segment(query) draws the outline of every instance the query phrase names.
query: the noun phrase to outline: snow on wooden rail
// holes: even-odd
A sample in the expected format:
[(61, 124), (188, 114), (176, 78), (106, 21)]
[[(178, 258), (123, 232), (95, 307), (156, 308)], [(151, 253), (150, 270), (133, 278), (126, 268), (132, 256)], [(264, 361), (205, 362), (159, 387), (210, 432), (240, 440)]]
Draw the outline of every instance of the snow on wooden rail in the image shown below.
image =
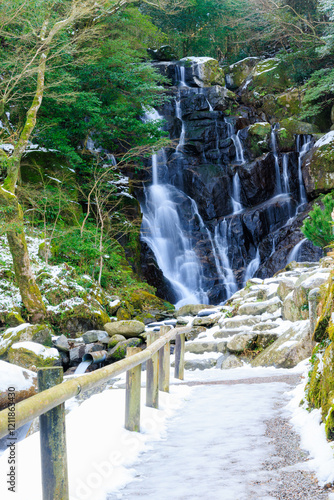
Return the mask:
[[(175, 339), (175, 377), (183, 380), (184, 368), (184, 353), (185, 335), (179, 327), (171, 329), (167, 325), (160, 328), (160, 333), (148, 334), (147, 348), (142, 351), (137, 348), (128, 348), (128, 354), (126, 358), (113, 364), (84, 375), (62, 382), (62, 368), (58, 367), (40, 369), (38, 373), (39, 393), (16, 404), (15, 409), (15, 426), (16, 430), (40, 416), (40, 430), (42, 461), (43, 500), (65, 500), (69, 499), (67, 473), (67, 460), (65, 430), (65, 412), (63, 403), (82, 392), (92, 389), (127, 371), (126, 390), (125, 426), (129, 430), (140, 431), (140, 390), (141, 364), (147, 362), (146, 401), (147, 406), (158, 408), (158, 390), (169, 391), (170, 341)], [(8, 435), (8, 425), (11, 416), (9, 410), (5, 409), (0, 412), (0, 439)]]

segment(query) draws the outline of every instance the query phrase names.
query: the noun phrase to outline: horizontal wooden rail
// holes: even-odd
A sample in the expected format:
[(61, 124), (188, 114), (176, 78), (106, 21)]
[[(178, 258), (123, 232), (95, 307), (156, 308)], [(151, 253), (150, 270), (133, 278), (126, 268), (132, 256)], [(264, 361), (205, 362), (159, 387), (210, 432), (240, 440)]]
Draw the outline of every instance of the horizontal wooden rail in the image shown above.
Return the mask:
[[(147, 361), (157, 352), (178, 335), (180, 328), (173, 328), (151, 344), (144, 350), (140, 352), (115, 363), (99, 369), (92, 372), (66, 381), (28, 398), (16, 404), (15, 424), (17, 429), (30, 422), (35, 418), (54, 408), (82, 392), (95, 388), (100, 384), (129, 370)], [(0, 412), (0, 439), (8, 435), (8, 414), (9, 410), (5, 409)]]

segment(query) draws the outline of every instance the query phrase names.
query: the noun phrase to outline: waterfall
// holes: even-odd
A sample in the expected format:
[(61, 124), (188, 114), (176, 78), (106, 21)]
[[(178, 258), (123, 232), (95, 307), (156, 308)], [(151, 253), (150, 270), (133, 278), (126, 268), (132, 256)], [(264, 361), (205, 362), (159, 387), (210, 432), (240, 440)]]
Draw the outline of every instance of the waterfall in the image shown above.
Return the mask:
[(223, 282), (226, 289), (227, 299), (236, 292), (238, 288), (236, 282), (234, 274), (229, 261), (228, 254), (228, 250), (227, 223), (225, 219), (215, 227), (215, 236), (214, 238), (216, 246), (218, 250), (219, 257), (221, 262), (221, 266), (223, 270)]
[(233, 178), (233, 197), (231, 197), (233, 208), (233, 214), (239, 213), (239, 212), (243, 210), (243, 207), (240, 201), (241, 185), (239, 176), (237, 171)]
[(178, 80), (179, 80), (179, 87), (188, 87), (186, 83), (185, 70), (185, 66), (177, 66), (176, 68)]
[(254, 259), (248, 264), (245, 274), (244, 279), (244, 286), (246, 285), (247, 281), (253, 277), (258, 269), (260, 265), (260, 256), (259, 249), (257, 249), (256, 255)]
[(181, 122), (181, 133), (178, 146), (177, 145), (176, 152), (182, 151), (182, 147), (184, 146), (185, 142), (185, 132), (186, 134), (184, 121), (182, 118), (181, 102), (180, 95), (178, 100), (176, 100), (176, 116)]
[(225, 123), (227, 124), (228, 130), (228, 135), (232, 140), (234, 144), (236, 151), (236, 155), (235, 162), (239, 164), (243, 164), (245, 163), (244, 152), (242, 144), (239, 136), (240, 132), (240, 129), (235, 135), (235, 130), (233, 125), (228, 119), (224, 118)]
[(280, 173), (279, 162), (279, 158), (277, 150), (277, 145), (276, 134), (277, 124), (276, 124), (272, 127), (271, 136), (271, 142), (275, 163), (276, 188), (276, 194), (281, 194), (282, 192), (282, 187)]
[[(142, 207), (143, 216), (141, 232), (141, 239), (148, 244), (155, 256), (158, 265), (164, 276), (169, 282), (174, 292), (177, 302), (176, 307), (191, 303), (198, 303), (209, 304), (207, 292), (204, 287), (204, 279), (202, 265), (193, 248), (192, 239), (187, 235), (191, 233), (190, 222), (184, 221), (183, 209), (178, 202), (179, 198), (186, 199), (189, 205), (190, 215), (190, 221), (198, 217), (200, 224), (204, 226), (203, 220), (199, 216), (198, 210), (195, 201), (171, 184), (161, 182), (159, 178), (159, 169), (162, 163), (166, 163), (166, 156), (163, 149), (152, 155), (152, 184), (144, 189), (145, 197), (145, 203)], [(185, 142), (185, 126), (182, 117), (180, 93), (176, 102), (176, 115), (182, 122), (182, 131), (176, 151), (181, 157), (182, 147)], [(185, 67), (178, 67), (180, 74), (180, 87), (185, 87)], [(161, 118), (157, 112), (146, 113), (146, 118), (155, 120)]]
[(288, 169), (289, 155), (287, 154), (283, 154), (283, 175), (284, 189), (284, 193), (288, 194), (290, 190), (289, 181)]
[(298, 170), (299, 192), (299, 205), (297, 208), (297, 213), (299, 212), (301, 207), (306, 203), (307, 203), (307, 199), (303, 179), (302, 172), (302, 168), (303, 160), (307, 152), (310, 150), (312, 142), (312, 136), (308, 135), (297, 135), (296, 144), (296, 149), (299, 154), (298, 159)]
[(299, 243), (298, 242), (289, 254), (287, 263), (289, 263), (293, 261), (297, 261), (299, 252), (301, 248), (305, 241), (307, 241), (307, 238), (303, 238)]

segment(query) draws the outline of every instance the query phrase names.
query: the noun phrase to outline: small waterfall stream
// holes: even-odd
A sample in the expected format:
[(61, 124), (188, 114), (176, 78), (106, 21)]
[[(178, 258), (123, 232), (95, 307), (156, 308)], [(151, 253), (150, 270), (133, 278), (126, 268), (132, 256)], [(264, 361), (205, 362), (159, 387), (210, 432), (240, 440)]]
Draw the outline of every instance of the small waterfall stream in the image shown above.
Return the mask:
[(74, 374), (77, 375), (84, 374), (88, 367), (93, 363), (93, 359), (90, 360), (82, 361), (78, 366), (75, 371)]
[(277, 140), (276, 136), (277, 124), (276, 124), (272, 127), (271, 136), (271, 141), (272, 149), (275, 161), (275, 171), (276, 179), (275, 183), (276, 187), (276, 194), (281, 194), (282, 192), (282, 188), (280, 172), (279, 159), (277, 145)]
[(305, 238), (300, 241), (300, 242), (296, 244), (292, 251), (289, 254), (287, 263), (289, 263), (293, 261), (297, 261), (298, 263), (298, 255), (300, 250), (302, 246), (307, 240), (307, 238)]
[(299, 197), (300, 195), (299, 204), (297, 210), (297, 214), (303, 205), (307, 203), (307, 199), (303, 179), (302, 172), (302, 168), (303, 160), (307, 152), (310, 150), (312, 142), (312, 136), (308, 135), (297, 135), (296, 144), (296, 149), (299, 154), (298, 159), (298, 169), (299, 191)]

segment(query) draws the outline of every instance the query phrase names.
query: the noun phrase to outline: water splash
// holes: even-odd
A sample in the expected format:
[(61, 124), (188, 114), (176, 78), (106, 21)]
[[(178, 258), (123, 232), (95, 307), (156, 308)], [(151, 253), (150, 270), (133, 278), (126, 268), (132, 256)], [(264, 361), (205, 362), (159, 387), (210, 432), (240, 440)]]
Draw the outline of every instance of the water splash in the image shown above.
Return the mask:
[(91, 365), (93, 361), (92, 359), (90, 360), (82, 361), (78, 366), (73, 374), (78, 375), (85, 373), (85, 372), (90, 365)]
[(258, 248), (254, 259), (248, 264), (245, 274), (244, 279), (244, 286), (246, 286), (247, 281), (253, 277), (258, 269), (260, 265), (260, 253)]

